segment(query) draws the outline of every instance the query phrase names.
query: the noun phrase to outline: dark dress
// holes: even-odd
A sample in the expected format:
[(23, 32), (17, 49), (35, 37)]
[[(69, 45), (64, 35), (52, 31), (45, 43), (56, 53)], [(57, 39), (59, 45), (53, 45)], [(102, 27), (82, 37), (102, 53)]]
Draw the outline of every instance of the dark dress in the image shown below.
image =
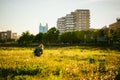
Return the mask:
[(40, 47), (36, 47), (34, 51), (34, 55), (37, 56), (41, 56), (39, 55), (43, 54), (43, 51)]

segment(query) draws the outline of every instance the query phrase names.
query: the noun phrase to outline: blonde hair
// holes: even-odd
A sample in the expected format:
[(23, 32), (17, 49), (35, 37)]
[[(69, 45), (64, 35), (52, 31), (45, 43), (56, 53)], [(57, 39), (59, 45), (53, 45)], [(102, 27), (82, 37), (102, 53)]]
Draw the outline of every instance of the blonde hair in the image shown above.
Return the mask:
[(44, 49), (44, 45), (42, 44), (41, 44), (38, 46), (42, 49)]

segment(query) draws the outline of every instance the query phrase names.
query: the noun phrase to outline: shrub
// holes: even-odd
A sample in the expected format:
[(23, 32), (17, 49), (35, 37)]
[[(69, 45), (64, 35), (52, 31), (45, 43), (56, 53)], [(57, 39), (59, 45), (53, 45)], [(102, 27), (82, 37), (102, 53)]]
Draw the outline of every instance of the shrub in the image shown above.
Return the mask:
[(90, 57), (89, 59), (89, 63), (93, 63), (97, 62), (97, 59), (93, 57)]

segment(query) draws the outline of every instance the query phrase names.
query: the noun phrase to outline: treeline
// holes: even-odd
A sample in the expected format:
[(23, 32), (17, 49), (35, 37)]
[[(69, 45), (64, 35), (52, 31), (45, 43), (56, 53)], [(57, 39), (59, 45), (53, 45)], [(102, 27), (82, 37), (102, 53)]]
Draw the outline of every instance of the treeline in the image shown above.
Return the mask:
[[(109, 30), (109, 28), (99, 29), (100, 30), (96, 29), (84, 31), (79, 31), (67, 32), (60, 35), (58, 30), (54, 27), (50, 29), (49, 28), (48, 32), (43, 34), (44, 33), (39, 33), (35, 35), (31, 34), (30, 33), (29, 31), (23, 32), (21, 36), (17, 41), (11, 40), (5, 40), (4, 44), (5, 42), (9, 43), (7, 42), (12, 42), (13, 44), (15, 43), (17, 45), (24, 46), (37, 45), (41, 43), (43, 43), (45, 45), (83, 45), (81, 44), (86, 45), (104, 45), (102, 46), (107, 45), (120, 45), (120, 29), (113, 30)], [(4, 41), (0, 41), (2, 44), (3, 42)]]
[(114, 30), (109, 30), (109, 28), (99, 29), (100, 30), (94, 29), (96, 30), (79, 31), (67, 32), (60, 35), (59, 36), (59, 31), (54, 27), (50, 29), (49, 30), (48, 32), (43, 34), (44, 33), (40, 33), (36, 35), (34, 35), (30, 34), (27, 30), (27, 32), (23, 32), (22, 36), (18, 39), (18, 44), (23, 45), (33, 45), (37, 44), (42, 43), (46, 45), (74, 45), (87, 44), (102, 45), (109, 45), (118, 44), (119, 46), (120, 42), (120, 29)]
[(39, 33), (36, 35), (31, 34), (27, 31), (22, 33), (22, 35), (18, 40), (18, 44), (21, 45), (37, 45), (41, 43), (46, 44), (50, 44), (59, 42), (56, 40), (58, 40), (59, 32), (54, 26), (53, 28), (49, 29), (49, 31), (48, 32), (43, 34), (44, 33)]

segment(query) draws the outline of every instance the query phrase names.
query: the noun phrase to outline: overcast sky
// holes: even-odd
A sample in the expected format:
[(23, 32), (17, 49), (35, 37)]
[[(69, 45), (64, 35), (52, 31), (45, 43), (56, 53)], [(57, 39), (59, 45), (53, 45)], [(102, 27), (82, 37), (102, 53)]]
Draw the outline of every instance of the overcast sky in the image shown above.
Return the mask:
[(102, 28), (103, 26), (107, 26), (112, 23), (116, 22), (116, 18), (119, 17), (120, 17), (120, 0), (0, 0), (0, 31), (5, 30), (12, 30), (12, 32), (16, 32), (19, 34), (28, 30), (29, 32), (33, 34), (37, 34), (39, 31), (39, 27), (40, 21), (44, 26), (47, 22), (49, 27), (50, 28), (56, 25), (57, 19), (66, 15), (77, 9), (89, 9), (90, 11), (91, 28)]

